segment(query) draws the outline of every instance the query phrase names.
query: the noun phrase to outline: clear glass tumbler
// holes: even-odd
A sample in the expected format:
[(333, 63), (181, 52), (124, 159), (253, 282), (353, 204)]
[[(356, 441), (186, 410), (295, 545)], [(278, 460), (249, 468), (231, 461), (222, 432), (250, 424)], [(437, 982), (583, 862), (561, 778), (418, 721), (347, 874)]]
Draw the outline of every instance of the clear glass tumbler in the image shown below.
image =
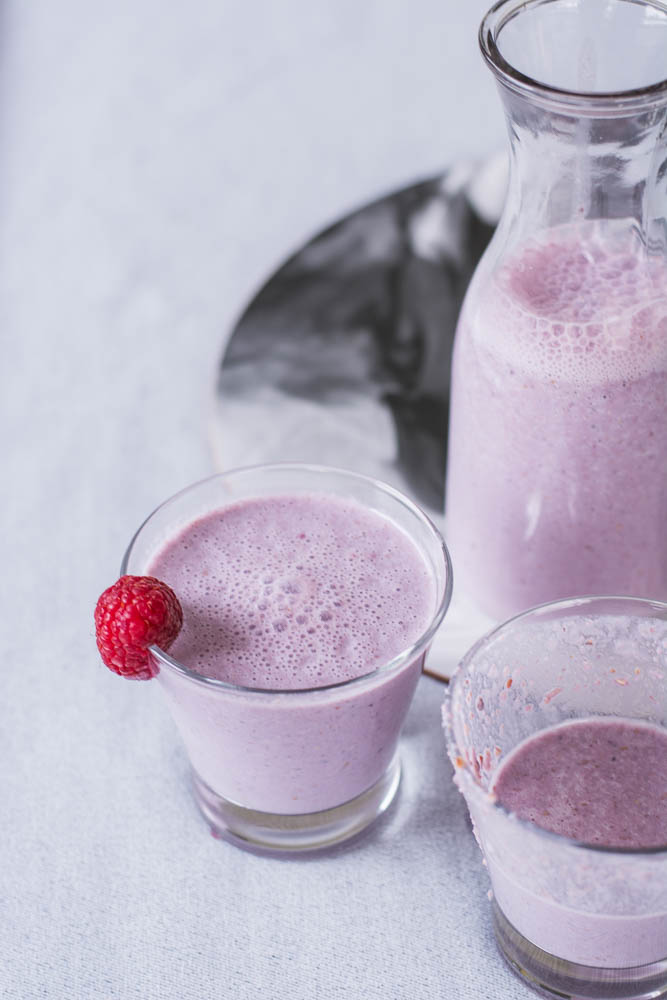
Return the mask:
[(490, 790), (496, 770), (516, 745), (543, 729), (567, 721), (601, 716), (637, 720), (667, 728), (667, 604), (632, 598), (581, 598), (545, 605), (510, 620), (477, 643), (465, 657), (452, 680), (443, 713), (449, 755), (454, 766), (456, 783), (465, 797), (492, 882), (494, 927), (501, 954), (526, 983), (547, 995), (602, 1000), (657, 997), (667, 994), (667, 836), (664, 847), (645, 849), (614, 849), (582, 843), (544, 830), (506, 811)]
[(502, 218), (469, 286), (458, 324), (453, 359), (445, 531), (460, 584), (486, 613), (500, 620), (537, 604), (579, 594), (622, 593), (667, 600), (667, 52), (667, 4), (660, 0), (501, 0), (488, 13), (480, 28), (481, 50), (498, 83), (510, 137), (510, 181)]
[(360, 832), (389, 806), (399, 786), (400, 764), (396, 746), (430, 643), (448, 608), (452, 589), (452, 575), (448, 552), (438, 531), (416, 505), (391, 487), (354, 473), (314, 466), (281, 464), (230, 471), (193, 485), (162, 504), (138, 530), (123, 561), (122, 573), (144, 575), (158, 551), (188, 524), (209, 513), (250, 498), (322, 494), (347, 498), (382, 516), (412, 540), (432, 577), (434, 601), (427, 627), (415, 642), (387, 662), (352, 680), (304, 689), (272, 690), (229, 683), (197, 673), (158, 648), (150, 647), (159, 670), (157, 677), (191, 760), (195, 800), (214, 832), (244, 848), (273, 852), (295, 852), (330, 846)]

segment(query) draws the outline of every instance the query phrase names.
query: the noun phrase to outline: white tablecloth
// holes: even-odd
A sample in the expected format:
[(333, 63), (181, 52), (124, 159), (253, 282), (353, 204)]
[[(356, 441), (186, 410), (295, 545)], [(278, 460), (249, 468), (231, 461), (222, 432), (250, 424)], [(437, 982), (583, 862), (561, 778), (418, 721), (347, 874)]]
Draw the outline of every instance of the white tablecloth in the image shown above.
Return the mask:
[(104, 669), (95, 652), (92, 615), (96, 595), (116, 577), (124, 547), (141, 520), (161, 499), (212, 470), (205, 435), (207, 399), (226, 331), (245, 299), (284, 254), (324, 224), (370, 196), (436, 171), (453, 158), (482, 155), (502, 141), (501, 112), (475, 46), (480, 0), (385, 0), (283, 0), (89, 3), (85, 0), (9, 0), (2, 8), (0, 195), (3, 457), (2, 662), (0, 910), (0, 996), (7, 999), (204, 1000), (211, 998), (519, 998), (526, 993), (502, 966), (491, 940), (486, 877), (446, 760), (439, 725), (442, 685), (423, 677), (403, 738), (405, 778), (397, 805), (363, 843), (318, 860), (290, 862), (251, 857), (211, 837), (190, 800), (183, 751), (155, 684), (125, 683)]

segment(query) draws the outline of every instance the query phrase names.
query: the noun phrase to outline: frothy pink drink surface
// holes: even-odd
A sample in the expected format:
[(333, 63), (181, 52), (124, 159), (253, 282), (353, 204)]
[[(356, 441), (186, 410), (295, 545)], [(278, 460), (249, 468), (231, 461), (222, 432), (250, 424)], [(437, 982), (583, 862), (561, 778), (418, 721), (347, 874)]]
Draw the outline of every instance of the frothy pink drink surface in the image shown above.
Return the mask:
[(184, 608), (184, 628), (170, 652), (173, 657), (203, 675), (250, 687), (285, 689), (317, 687), (358, 677), (385, 663), (412, 644), (424, 632), (434, 608), (434, 586), (425, 563), (412, 541), (391, 521), (355, 503), (337, 498), (311, 495), (263, 498), (244, 501), (210, 514), (189, 525), (160, 552), (150, 566), (150, 573), (172, 585)]
[(618, 719), (601, 719), (565, 723), (543, 731), (523, 742), (503, 761), (494, 778), (492, 789), (499, 802), (519, 817), (547, 830), (582, 842), (610, 847), (637, 848), (657, 847), (667, 844), (667, 731), (650, 725)]
[(446, 510), (449, 541), (459, 580), (486, 611), (501, 618), (541, 602), (581, 593), (626, 593), (657, 598), (667, 597), (667, 269), (662, 259), (649, 262), (628, 232), (587, 222), (579, 227), (562, 227), (521, 248), (490, 276), (482, 274), (471, 286), (460, 319), (454, 358)]

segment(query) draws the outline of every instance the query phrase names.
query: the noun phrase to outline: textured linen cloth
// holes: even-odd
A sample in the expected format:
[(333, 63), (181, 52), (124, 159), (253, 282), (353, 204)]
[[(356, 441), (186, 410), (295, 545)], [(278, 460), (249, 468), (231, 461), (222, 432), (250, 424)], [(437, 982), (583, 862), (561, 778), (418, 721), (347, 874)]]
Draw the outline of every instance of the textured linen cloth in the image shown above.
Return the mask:
[(350, 0), (162, 3), (157, 0), (121, 0), (111, 5), (11, 1), (3, 6), (0, 304), (3, 311), (0, 401), (3, 433), (0, 777), (2, 849), (0, 853), (0, 996), (5, 1000), (187, 1000), (271, 998), (521, 998), (527, 991), (505, 970), (492, 945), (486, 878), (461, 798), (453, 787), (440, 729), (441, 684), (423, 677), (403, 736), (404, 781), (396, 805), (363, 842), (313, 861), (274, 861), (251, 856), (212, 838), (190, 799), (185, 756), (156, 685), (121, 681), (102, 667), (94, 645), (92, 610), (98, 593), (116, 578), (123, 550), (142, 519), (168, 495), (212, 471), (205, 435), (206, 405), (225, 330), (266, 271), (310, 232), (367, 196), (434, 171), (454, 156), (482, 154), (502, 141), (502, 117), (476, 50), (475, 30), (483, 4), (446, 2), (359, 4)]

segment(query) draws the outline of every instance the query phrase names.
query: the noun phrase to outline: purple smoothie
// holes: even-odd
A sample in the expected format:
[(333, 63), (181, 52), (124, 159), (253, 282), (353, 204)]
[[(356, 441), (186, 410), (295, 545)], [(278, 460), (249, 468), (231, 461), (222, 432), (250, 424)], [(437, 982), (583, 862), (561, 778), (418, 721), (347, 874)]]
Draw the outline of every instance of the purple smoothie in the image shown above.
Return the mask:
[(549, 831), (586, 843), (609, 847), (637, 849), (667, 845), (667, 730), (649, 725), (615, 718), (599, 718), (565, 723), (540, 732), (523, 742), (510, 753), (495, 773), (491, 791), (508, 811)]
[[(562, 723), (540, 732), (520, 743), (500, 764), (491, 782), (491, 793), (509, 812), (546, 830), (588, 844), (612, 848), (637, 849), (662, 847), (667, 841), (667, 730), (647, 723), (615, 718), (594, 718)], [(578, 899), (577, 884), (589, 884), (591, 859), (583, 856), (561, 873), (561, 878), (571, 880), (569, 892), (578, 905), (570, 907), (551, 899), (543, 889), (537, 894), (529, 889), (524, 878), (513, 878), (489, 850), (487, 858), (496, 900), (508, 920), (529, 940), (548, 953), (584, 965), (614, 968), (632, 967), (664, 959), (667, 954), (667, 915), (660, 906), (636, 916), (637, 894), (647, 902), (652, 886), (637, 885), (631, 877), (632, 859), (619, 856), (611, 885), (609, 869), (601, 866), (596, 888), (606, 899), (613, 898), (615, 911), (596, 912), (597, 902), (589, 887)], [(542, 867), (538, 877), (548, 883), (550, 866), (558, 863), (555, 847), (545, 844), (541, 856), (526, 850), (525, 865)]]
[[(422, 666), (423, 654), (385, 673), (372, 674), (421, 638), (433, 619), (437, 598), (432, 573), (410, 537), (388, 518), (346, 499), (319, 493), (246, 499), (187, 524), (151, 561), (146, 571), (171, 584), (184, 608), (184, 627), (169, 655), (199, 675), (239, 687), (206, 687), (164, 669), (158, 674), (200, 780), (219, 796), (248, 808), (283, 814), (307, 813), (335, 807), (369, 789), (387, 770)], [(331, 687), (370, 674), (350, 686)]]
[(173, 586), (184, 608), (184, 627), (170, 653), (178, 660), (203, 675), (250, 687), (285, 689), (320, 687), (358, 677), (387, 662), (421, 636), (434, 608), (434, 586), (426, 565), (411, 540), (388, 520), (354, 503), (336, 498), (294, 496), (249, 500), (210, 514), (189, 525), (155, 557), (149, 572)]
[(453, 365), (447, 501), (448, 539), (459, 578), (482, 608), (501, 619), (535, 604), (580, 593), (625, 593), (656, 598), (667, 597), (667, 269), (662, 259), (649, 262), (632, 235), (620, 229), (587, 222), (579, 227), (560, 227), (521, 247), (491, 274), (480, 271), (470, 287), (460, 318)]

